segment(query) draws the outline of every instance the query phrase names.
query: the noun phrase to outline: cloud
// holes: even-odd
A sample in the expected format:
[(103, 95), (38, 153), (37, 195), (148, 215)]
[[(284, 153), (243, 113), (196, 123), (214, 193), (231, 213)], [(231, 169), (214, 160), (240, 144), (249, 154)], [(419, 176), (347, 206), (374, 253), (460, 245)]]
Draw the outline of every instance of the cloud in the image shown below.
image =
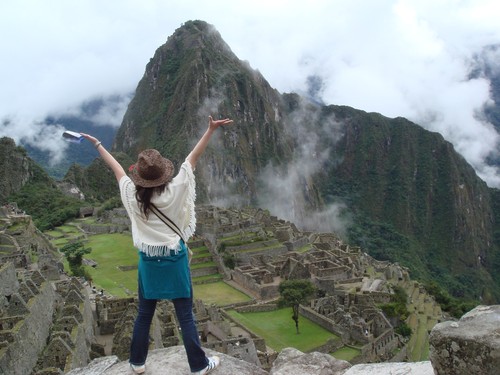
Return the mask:
[(319, 119), (319, 107), (310, 103), (303, 102), (287, 117), (285, 126), (296, 145), (293, 152), (293, 158), (284, 167), (268, 164), (259, 177), (258, 205), (269, 210), (272, 214), (295, 223), (304, 229), (317, 231), (334, 232), (344, 236), (349, 223), (345, 215), (347, 207), (343, 202), (330, 203), (324, 206), (310, 207), (318, 198), (315, 188), (312, 183), (312, 177), (320, 171), (326, 163), (332, 163), (330, 149), (343, 135), (343, 126), (332, 117)]
[[(113, 95), (109, 97), (104, 97), (94, 98), (88, 101), (86, 101), (76, 108), (67, 109), (57, 115), (61, 117), (70, 116), (91, 122), (96, 125), (116, 127), (120, 126), (128, 105), (133, 97), (131, 93), (123, 95)], [(50, 115), (56, 115), (54, 112)]]
[[(471, 68), (485, 46), (495, 44), (500, 40), (497, 0), (381, 0), (377, 1), (313, 0), (306, 2), (296, 0), (256, 1), (245, 3), (223, 0), (204, 2), (193, 0), (112, 0), (106, 1), (90, 0), (83, 2), (18, 0), (0, 3), (0, 36), (3, 57), (0, 62), (0, 136), (38, 133), (40, 138), (52, 132), (42, 130), (45, 118), (52, 114), (73, 113), (84, 103), (98, 97), (123, 96), (133, 92), (155, 50), (186, 20), (199, 19), (212, 23), (238, 57), (260, 71), (270, 84), (281, 92), (307, 92), (309, 77), (319, 77), (324, 86), (316, 93), (325, 104), (338, 104), (381, 113), (389, 117), (404, 116), (432, 131), (439, 131), (471, 163), (482, 178), (491, 186), (500, 186), (499, 171), (485, 163), (498, 149), (498, 134), (489, 123), (476, 114), (491, 101), (488, 80), (481, 76), (469, 80)], [(97, 121), (118, 123), (121, 111), (103, 109)], [(494, 54), (489, 61), (498, 61), (498, 54)]]

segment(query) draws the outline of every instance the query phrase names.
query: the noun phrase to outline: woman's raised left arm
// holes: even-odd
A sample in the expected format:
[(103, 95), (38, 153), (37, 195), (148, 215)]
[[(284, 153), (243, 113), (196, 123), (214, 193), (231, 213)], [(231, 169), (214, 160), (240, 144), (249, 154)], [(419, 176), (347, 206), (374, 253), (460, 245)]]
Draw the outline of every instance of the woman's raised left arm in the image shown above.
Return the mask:
[(126, 175), (126, 173), (122, 166), (118, 162), (104, 147), (101, 142), (94, 137), (88, 134), (80, 133), (83, 137), (92, 143), (96, 148), (100, 155), (108, 166), (112, 169), (118, 183), (122, 177)]

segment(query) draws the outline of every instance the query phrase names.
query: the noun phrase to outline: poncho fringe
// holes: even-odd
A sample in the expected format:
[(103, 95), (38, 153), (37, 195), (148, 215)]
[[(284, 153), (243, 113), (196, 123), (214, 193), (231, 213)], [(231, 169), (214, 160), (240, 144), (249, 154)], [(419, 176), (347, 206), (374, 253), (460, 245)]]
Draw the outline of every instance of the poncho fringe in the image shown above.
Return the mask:
[(183, 239), (186, 243), (194, 235), (196, 228), (196, 215), (195, 211), (196, 189), (196, 184), (192, 168), (187, 168), (187, 172), (189, 176), (188, 181), (188, 192), (186, 200), (187, 209), (189, 214), (189, 222), (183, 233)]
[(178, 255), (181, 249), (179, 242), (176, 247), (171, 247), (164, 245), (150, 245), (143, 243), (139, 249), (140, 251), (149, 257), (166, 257), (171, 256)]

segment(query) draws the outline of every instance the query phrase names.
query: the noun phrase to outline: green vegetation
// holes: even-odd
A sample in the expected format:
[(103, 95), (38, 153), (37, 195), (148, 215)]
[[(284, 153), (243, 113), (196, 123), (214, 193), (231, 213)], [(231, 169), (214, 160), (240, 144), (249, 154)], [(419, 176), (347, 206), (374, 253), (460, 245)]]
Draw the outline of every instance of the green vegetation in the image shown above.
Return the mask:
[(310, 280), (286, 280), (280, 283), (279, 288), (280, 298), (279, 303), (281, 307), (285, 306), (292, 307), (293, 312), (292, 317), (295, 323), (296, 333), (299, 334), (299, 305), (302, 304), (307, 305), (310, 299), (312, 299), (316, 290)]
[[(115, 179), (114, 175), (101, 158), (96, 158), (92, 163), (85, 168), (75, 164), (68, 171), (65, 177), (65, 181), (74, 184), (79, 187), (84, 194), (88, 205), (93, 202), (102, 203), (104, 209), (122, 206), (119, 196), (119, 189)], [(112, 153), (116, 159), (126, 170), (134, 161), (129, 157), (123, 153)]]
[(290, 327), (290, 311), (287, 307), (276, 310), (267, 312), (259, 312), (239, 313), (234, 310), (229, 310), (228, 314), (243, 325), (248, 328), (256, 334), (265, 339), (267, 345), (276, 351), (280, 351), (286, 347), (293, 347), (303, 352), (308, 352), (321, 345), (330, 339), (338, 339), (338, 337), (306, 318), (302, 317), (301, 322), (301, 334), (296, 334)]
[(395, 331), (405, 337), (411, 336), (412, 332), (411, 328), (405, 322), (409, 315), (409, 312), (407, 308), (408, 296), (406, 292), (402, 287), (398, 286), (393, 286), (394, 293), (391, 298), (391, 302), (384, 304), (379, 306), (384, 313), (393, 323), (396, 322), (395, 327)]
[(406, 292), (402, 287), (398, 286), (393, 286), (394, 293), (391, 298), (391, 302), (386, 304), (381, 305), (380, 307), (385, 314), (389, 317), (393, 318), (394, 317), (398, 317), (402, 320), (406, 320), (409, 314), (407, 307), (408, 300), (408, 296)]
[(225, 266), (230, 269), (234, 269), (236, 265), (236, 258), (234, 254), (230, 253), (224, 253), (223, 256), (223, 261)]
[(68, 262), (71, 271), (73, 276), (80, 277), (86, 276), (85, 270), (82, 264), (83, 256), (87, 254), (91, 253), (92, 249), (85, 247), (83, 241), (77, 241), (75, 242), (69, 243), (63, 246), (60, 250), (65, 256)]
[(401, 322), (395, 329), (396, 332), (404, 337), (410, 337), (412, 334), (412, 330), (405, 322)]
[(469, 301), (452, 297), (449, 293), (442, 288), (435, 282), (431, 281), (425, 285), (426, 290), (433, 296), (437, 303), (439, 303), (443, 311), (447, 312), (455, 318), (459, 318), (467, 312), (471, 310), (479, 304), (475, 301)]
[(75, 218), (79, 216), (80, 209), (85, 203), (78, 199), (64, 195), (58, 188), (53, 185), (46, 183), (46, 180), (25, 185), (20, 191), (10, 196), (9, 199), (17, 203), (19, 207), (24, 209), (26, 213), (32, 216), (35, 225), (42, 231), (54, 228), (63, 224), (67, 221)]

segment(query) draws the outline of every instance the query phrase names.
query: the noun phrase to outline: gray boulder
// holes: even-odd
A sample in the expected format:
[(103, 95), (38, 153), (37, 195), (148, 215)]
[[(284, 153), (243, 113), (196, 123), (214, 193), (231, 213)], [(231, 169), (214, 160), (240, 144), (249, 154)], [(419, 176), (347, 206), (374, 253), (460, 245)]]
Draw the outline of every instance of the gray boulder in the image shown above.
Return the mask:
[(467, 313), (457, 322), (449, 321), (437, 324), (432, 330), (430, 336), (430, 351), (429, 356), (436, 375), (455, 375), (459, 374), (476, 375), (500, 375), (500, 305), (494, 306), (479, 306)]
[(422, 362), (414, 362), (408, 363), (404, 362), (386, 363), (362, 364), (354, 365), (341, 375), (415, 375), (435, 375), (431, 364), (428, 360)]
[(346, 361), (336, 359), (330, 355), (318, 352), (314, 352), (305, 354), (298, 350), (293, 348), (285, 348), (280, 353), (274, 363), (270, 373), (272, 375), (342, 375), (347, 368), (351, 367), (350, 363)]

